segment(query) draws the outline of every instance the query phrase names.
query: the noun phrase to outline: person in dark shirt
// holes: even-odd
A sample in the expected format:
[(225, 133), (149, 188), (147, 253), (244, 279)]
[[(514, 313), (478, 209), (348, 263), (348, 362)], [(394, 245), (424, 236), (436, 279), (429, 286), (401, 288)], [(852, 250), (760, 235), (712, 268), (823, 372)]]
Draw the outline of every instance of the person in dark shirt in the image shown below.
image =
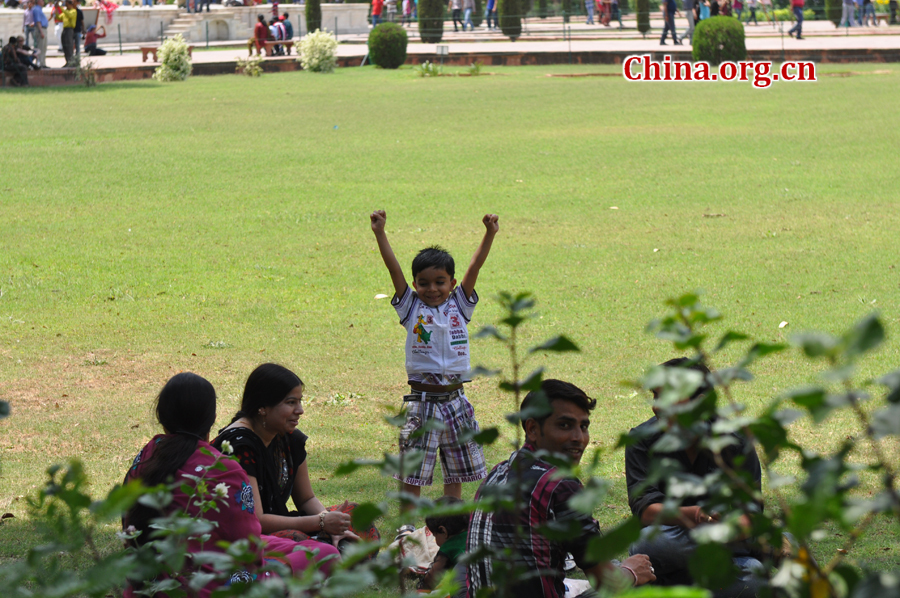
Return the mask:
[(666, 0), (663, 6), (664, 10), (665, 25), (660, 40), (660, 45), (665, 45), (666, 33), (671, 32), (672, 41), (676, 45), (681, 45), (681, 44), (676, 35), (676, 31), (674, 21), (675, 16), (678, 12), (675, 0)]
[[(631, 554), (647, 554), (656, 572), (656, 585), (694, 585), (688, 569), (688, 562), (696, 546), (689, 533), (693, 528), (717, 522), (721, 515), (704, 507), (711, 497), (705, 495), (685, 496), (679, 500), (670, 493), (669, 476), (648, 484), (652, 466), (665, 458), (679, 463), (683, 483), (685, 478), (699, 480), (721, 470), (710, 450), (701, 448), (698, 437), (685, 448), (676, 450), (656, 450), (655, 445), (667, 432), (659, 416), (664, 415), (659, 407), (653, 406), (656, 415), (630, 431), (629, 435), (638, 441), (625, 449), (626, 484), (631, 511), (645, 526), (640, 540), (630, 548)], [(755, 597), (765, 583), (752, 573), (762, 566), (742, 541), (730, 545), (733, 561), (740, 571), (739, 579), (728, 587), (714, 590), (715, 598)], [(753, 445), (735, 432), (732, 444), (722, 451), (722, 459), (727, 465), (751, 480), (754, 488), (758, 491), (761, 483), (761, 466)], [(678, 404), (704, 398), (712, 388), (707, 378), (711, 371), (704, 365), (681, 357), (662, 363), (662, 367), (694, 370), (703, 374), (703, 381), (692, 395)], [(750, 530), (748, 512), (740, 516), (740, 528)], [(751, 511), (761, 511), (762, 503), (752, 503)], [(660, 389), (653, 389), (654, 399), (658, 398)]]
[[(570, 506), (569, 502), (583, 487), (578, 478), (558, 477), (556, 467), (542, 457), (548, 452), (573, 464), (578, 464), (589, 442), (590, 414), (597, 402), (573, 384), (557, 380), (544, 380), (539, 391), (528, 392), (520, 409), (533, 413), (549, 402), (550, 414), (528, 417), (522, 424), (527, 435), (524, 446), (494, 468), (476, 493), (476, 502), (498, 502), (498, 511), (475, 510), (470, 520), (466, 552), (475, 553), (487, 546), (497, 550), (507, 548), (514, 551), (512, 572), (506, 563), (487, 556), (470, 561), (467, 566), (467, 590), (470, 598), (515, 573), (517, 577), (510, 595), (520, 598), (561, 598), (566, 594), (565, 569), (566, 554), (570, 553), (578, 567), (604, 585), (612, 585), (616, 577), (634, 585), (642, 585), (656, 578), (646, 555), (635, 554), (616, 567), (612, 563), (591, 561), (587, 555), (589, 542), (602, 534), (597, 521)], [(541, 529), (562, 527), (575, 533), (563, 540), (546, 538)], [(500, 508), (500, 504), (517, 496), (526, 503), (514, 513)]]
[(8, 44), (2, 48), (2, 55), (0, 55), (0, 60), (3, 70), (12, 75), (10, 83), (14, 86), (28, 86), (27, 68), (20, 61), (18, 55), (18, 42), (16, 36), (11, 36), (8, 41)]

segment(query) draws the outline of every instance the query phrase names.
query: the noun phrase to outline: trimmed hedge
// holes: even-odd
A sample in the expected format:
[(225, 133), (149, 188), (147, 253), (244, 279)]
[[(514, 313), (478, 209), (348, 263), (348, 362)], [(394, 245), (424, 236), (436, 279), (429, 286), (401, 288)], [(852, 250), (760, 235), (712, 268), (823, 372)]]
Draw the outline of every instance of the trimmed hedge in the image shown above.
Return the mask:
[(842, 13), (842, 0), (825, 0), (825, 17), (833, 23), (837, 28), (839, 25)]
[(725, 61), (733, 61), (746, 60), (747, 54), (743, 25), (736, 18), (723, 16), (715, 16), (701, 21), (695, 28), (692, 41), (692, 56), (694, 61), (705, 61), (713, 65), (718, 65)]
[(638, 31), (645, 35), (650, 29), (650, 13), (649, 0), (636, 0), (636, 18)]
[(306, 0), (305, 9), (305, 16), (307, 29), (307, 33), (312, 33), (321, 29), (322, 15), (320, 0)]
[(418, 5), (418, 27), (422, 43), (438, 43), (442, 40), (444, 22), (443, 19), (445, 3), (443, 0), (419, 0)]
[(369, 58), (372, 63), (386, 69), (397, 69), (406, 61), (408, 38), (405, 28), (396, 23), (385, 22), (377, 25), (370, 33), (368, 40), (368, 48)]
[(511, 41), (515, 41), (521, 34), (522, 30), (522, 25), (521, 18), (522, 14), (521, 5), (520, 0), (496, 0), (499, 2), (498, 15), (501, 32), (505, 35), (509, 37)]

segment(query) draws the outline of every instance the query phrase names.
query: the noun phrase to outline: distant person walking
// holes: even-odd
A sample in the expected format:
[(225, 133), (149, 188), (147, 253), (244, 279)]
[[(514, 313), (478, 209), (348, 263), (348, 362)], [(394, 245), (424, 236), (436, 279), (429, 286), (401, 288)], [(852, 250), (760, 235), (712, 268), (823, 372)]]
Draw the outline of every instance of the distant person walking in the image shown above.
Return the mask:
[(474, 25), (471, 17), (473, 12), (475, 8), (475, 4), (474, 0), (463, 0), (463, 11), (464, 15), (463, 30), (465, 32), (467, 24), (470, 31), (474, 31)]
[[(489, 31), (500, 26), (497, 19), (497, 0), (488, 0), (485, 11), (485, 18), (487, 27)], [(492, 17), (493, 19), (493, 28), (492, 25)]]
[(463, 25), (461, 16), (462, 12), (462, 0), (450, 0), (448, 6), (451, 11), (454, 27), (454, 31), (458, 33), (458, 29), (457, 25)]
[(683, 8), (688, 24), (687, 28), (682, 36), (682, 40), (687, 39), (690, 44), (691, 42), (695, 26), (694, 15), (694, 4), (695, 0), (683, 0)]
[(838, 27), (845, 27), (843, 26), (852, 27), (854, 26), (854, 9), (855, 7), (854, 0), (843, 0), (842, 7), (842, 16)]
[(876, 18), (875, 9), (874, 3), (870, 0), (863, 0), (864, 17), (863, 22), (864, 26), (868, 26), (870, 18), (873, 26), (877, 27), (878, 22)]
[(371, 19), (372, 24), (373, 28), (381, 22), (381, 18), (384, 4), (384, 0), (372, 0)]
[(758, 26), (758, 23), (756, 15), (757, 7), (757, 0), (747, 0), (747, 8), (749, 11), (749, 15), (746, 22), (749, 23), (752, 18), (754, 25)]
[(788, 32), (793, 38), (796, 32), (796, 39), (800, 40), (804, 39), (802, 36), (802, 28), (804, 16), (803, 14), (804, 4), (804, 0), (791, 0), (792, 10), (796, 20), (795, 24)]
[(587, 14), (586, 25), (594, 25), (594, 0), (585, 0), (586, 16)]
[(674, 45), (681, 45), (681, 42), (677, 39), (674, 21), (675, 16), (678, 10), (674, 0), (665, 0), (664, 9), (664, 14), (665, 24), (660, 41), (660, 45), (666, 45), (665, 40), (668, 32), (671, 32), (672, 41)]

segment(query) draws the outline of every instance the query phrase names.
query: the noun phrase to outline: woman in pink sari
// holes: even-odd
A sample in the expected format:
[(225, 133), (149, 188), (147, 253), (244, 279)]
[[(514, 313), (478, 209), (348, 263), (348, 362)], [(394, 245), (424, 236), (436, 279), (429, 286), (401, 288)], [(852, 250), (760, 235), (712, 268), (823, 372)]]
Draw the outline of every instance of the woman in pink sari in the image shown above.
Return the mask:
[[(215, 391), (210, 383), (196, 374), (180, 373), (167, 382), (158, 397), (155, 412), (165, 433), (155, 436), (137, 455), (125, 478), (126, 483), (139, 478), (146, 487), (168, 483), (174, 496), (165, 513), (138, 503), (122, 519), (126, 533), (139, 533), (130, 543), (141, 546), (153, 539), (151, 520), (177, 511), (195, 518), (202, 517), (214, 525), (208, 536), (189, 538), (187, 548), (188, 553), (207, 552), (226, 552), (217, 543), (248, 540), (257, 557), (249, 566), (233, 571), (217, 571), (207, 564), (197, 568), (174, 572), (172, 576), (186, 589), (192, 572), (200, 571), (217, 575), (196, 595), (205, 598), (218, 586), (265, 579), (273, 573), (257, 571), (273, 561), (284, 563), (295, 575), (309, 568), (311, 559), (320, 562), (320, 569), (327, 574), (340, 553), (331, 545), (311, 540), (297, 543), (286, 539), (263, 535), (246, 473), (237, 462), (224, 456), (208, 443), (209, 433), (216, 416)], [(217, 508), (201, 514), (196, 502), (215, 501)], [(134, 596), (134, 590), (150, 580), (131, 580), (131, 585), (125, 592), (126, 597)], [(196, 490), (201, 484), (191, 476), (202, 477), (208, 489), (208, 497)]]

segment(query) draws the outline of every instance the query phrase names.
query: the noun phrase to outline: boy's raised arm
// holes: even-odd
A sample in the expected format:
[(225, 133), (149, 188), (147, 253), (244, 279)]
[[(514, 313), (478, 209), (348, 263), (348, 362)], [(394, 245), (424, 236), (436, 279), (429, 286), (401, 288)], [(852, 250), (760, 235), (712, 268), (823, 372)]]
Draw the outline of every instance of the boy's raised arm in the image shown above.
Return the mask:
[(408, 287), (400, 265), (390, 245), (385, 232), (386, 214), (384, 210), (376, 210), (370, 216), (371, 226), (376, 238), (379, 249), (383, 260), (390, 274), (397, 298), (402, 297)]
[(466, 297), (470, 297), (473, 292), (480, 270), (486, 260), (491, 248), (494, 237), (499, 230), (498, 216), (494, 214), (488, 214), (484, 216), (482, 221), (486, 228), (485, 234), (473, 257), (471, 262), (461, 282), (462, 289)]

